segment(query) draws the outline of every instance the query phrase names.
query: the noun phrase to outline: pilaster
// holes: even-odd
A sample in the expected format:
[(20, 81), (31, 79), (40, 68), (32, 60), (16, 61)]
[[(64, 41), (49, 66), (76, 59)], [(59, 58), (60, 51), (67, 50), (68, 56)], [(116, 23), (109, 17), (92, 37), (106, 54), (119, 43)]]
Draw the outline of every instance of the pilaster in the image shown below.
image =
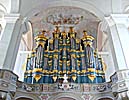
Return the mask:
[(20, 31), (22, 20), (20, 19), (20, 15), (18, 14), (7, 14), (9, 15), (5, 15), (4, 20), (5, 18), (6, 23), (4, 31), (1, 33), (0, 48), (0, 67), (1, 69), (5, 69), (13, 71), (15, 61), (17, 52), (18, 50), (19, 45), (21, 36)]
[(109, 33), (112, 46), (111, 45), (113, 59), (114, 61), (116, 71), (114, 75), (111, 76), (112, 87), (112, 91), (116, 99), (117, 100), (128, 100), (129, 98), (129, 84), (128, 86), (129, 82), (129, 56), (128, 58), (129, 52), (129, 38), (128, 40), (129, 36), (129, 32), (128, 28), (127, 23), (129, 23), (129, 19), (128, 17), (129, 15), (127, 14), (113, 14), (109, 17), (107, 17), (105, 18), (108, 24), (109, 28), (110, 31), (108, 31)]
[[(115, 24), (114, 27), (115, 25), (116, 29), (119, 41), (120, 41), (121, 49), (123, 53), (123, 57), (125, 61), (125, 65), (126, 63), (125, 67), (121, 65), (120, 67), (119, 65), (119, 70), (128, 69), (129, 69), (129, 56), (128, 58), (129, 52), (129, 45), (127, 45), (129, 42), (129, 32), (127, 24), (129, 23), (129, 18), (128, 17), (129, 15), (127, 14), (112, 14), (111, 16)], [(121, 58), (121, 56), (118, 57)]]
[(127, 45), (129, 42), (129, 38), (128, 40), (129, 36), (128, 29), (126, 26), (126, 22), (128, 21), (128, 17), (127, 16), (129, 15), (121, 14), (123, 15), (115, 14), (110, 15), (112, 16), (106, 17), (105, 18), (105, 22), (103, 26), (104, 29), (103, 30), (108, 32), (110, 41), (110, 45), (112, 53), (113, 61), (114, 61), (115, 69), (116, 71), (120, 70), (127, 69), (129, 68), (129, 60), (128, 62), (129, 58), (128, 60), (129, 51), (128, 53), (129, 49), (129, 46)]

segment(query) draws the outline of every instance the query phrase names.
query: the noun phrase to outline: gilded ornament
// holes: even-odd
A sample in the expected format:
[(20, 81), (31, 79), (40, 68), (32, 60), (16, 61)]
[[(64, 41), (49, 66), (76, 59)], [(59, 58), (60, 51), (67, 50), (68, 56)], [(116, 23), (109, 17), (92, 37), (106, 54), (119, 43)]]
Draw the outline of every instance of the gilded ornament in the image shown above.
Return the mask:
[(72, 79), (75, 81), (77, 79), (76, 75), (72, 75)]
[(34, 75), (34, 79), (36, 80), (36, 82), (40, 81), (38, 80), (41, 79), (41, 75), (36, 75), (38, 74)]
[(88, 77), (91, 81), (95, 81), (93, 80), (97, 77), (94, 75), (88, 75)]

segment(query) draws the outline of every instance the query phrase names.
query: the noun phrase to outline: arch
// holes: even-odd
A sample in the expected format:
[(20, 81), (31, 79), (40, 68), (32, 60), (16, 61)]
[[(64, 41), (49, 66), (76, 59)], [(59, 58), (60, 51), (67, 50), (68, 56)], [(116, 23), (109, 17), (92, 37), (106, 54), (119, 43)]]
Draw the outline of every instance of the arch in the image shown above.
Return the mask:
[[(60, 98), (66, 98), (70, 98), (70, 100), (84, 100), (82, 99), (80, 94), (76, 94), (76, 95), (72, 93), (59, 93), (61, 94), (57, 94), (56, 96), (50, 96), (52, 97), (47, 100), (60, 100)], [(67, 100), (68, 99), (66, 99), (66, 100)]]
[(24, 99), (28, 100), (26, 99), (30, 100), (34, 100), (32, 96), (26, 96), (28, 95), (22, 96), (24, 95), (20, 95), (16, 97), (15, 96), (15, 100), (25, 100), (22, 98), (26, 98)]
[(24, 93), (20, 92), (19, 91), (16, 95), (15, 100), (24, 100), (23, 98), (25, 98), (25, 100), (35, 100), (39, 100), (41, 99), (37, 96), (33, 94)]
[(98, 99), (99, 100), (113, 100), (113, 99), (106, 97)]
[(17, 100), (33, 100), (33, 99), (25, 97), (21, 97), (19, 98), (15, 99)]
[(20, 98), (29, 98), (31, 100), (41, 100), (39, 96), (36, 94), (23, 92), (21, 91), (17, 91), (15, 96), (14, 99), (15, 100), (19, 99)]
[(103, 94), (105, 95), (101, 94), (99, 96), (99, 94), (94, 96), (94, 97), (90, 99), (92, 100), (114, 100), (114, 98), (112, 94), (110, 93), (105, 94), (107, 95)]
[(125, 13), (129, 13), (129, 5), (125, 7), (124, 12)]
[(75, 99), (67, 97), (62, 97), (57, 99), (55, 100), (75, 100)]
[(0, 3), (0, 12), (3, 12), (4, 14), (7, 13), (7, 10), (5, 6)]
[(67, 6), (80, 8), (90, 12), (96, 16), (100, 19), (103, 19), (104, 17), (104, 16), (103, 12), (102, 12), (92, 4), (86, 1), (82, 1), (72, 0), (67, 1), (65, 0), (60, 0), (62, 1), (59, 0), (58, 1), (54, 1), (48, 2), (46, 3), (42, 2), (34, 8), (31, 9), (25, 13), (24, 17), (27, 17), (26, 21), (28, 19), (29, 19), (30, 16), (32, 16), (38, 12), (40, 12), (48, 8), (55, 7), (64, 6), (68, 7)]
[(104, 97), (99, 97), (95, 100), (114, 100), (112, 97), (108, 96), (102, 96)]

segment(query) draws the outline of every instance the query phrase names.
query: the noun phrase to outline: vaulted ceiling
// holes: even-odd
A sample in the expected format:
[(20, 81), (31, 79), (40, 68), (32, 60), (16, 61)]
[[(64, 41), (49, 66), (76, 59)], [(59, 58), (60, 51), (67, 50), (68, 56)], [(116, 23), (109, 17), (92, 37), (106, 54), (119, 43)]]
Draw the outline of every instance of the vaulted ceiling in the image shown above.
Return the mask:
[[(59, 7), (54, 7), (48, 8), (42, 11), (37, 13), (31, 17), (30, 16), (29, 20), (32, 24), (34, 34), (35, 33), (40, 30), (43, 29), (47, 30), (48, 35), (48, 37), (53, 30), (54, 30), (54, 26), (53, 23), (52, 23), (47, 20), (54, 21), (52, 20), (60, 22), (58, 21), (61, 21), (66, 20), (67, 22), (68, 23), (64, 22), (60, 23), (60, 25), (59, 25), (61, 30), (63, 31), (65, 29), (66, 31), (68, 27), (72, 25), (72, 27), (73, 25), (78, 34), (78, 37), (82, 37), (79, 35), (83, 35), (81, 34), (83, 30), (86, 30), (90, 33), (88, 34), (92, 33), (96, 33), (97, 28), (98, 24), (100, 21), (100, 19), (94, 15), (94, 14), (87, 11), (83, 9), (75, 7), (65, 6), (67, 7), (61, 6)], [(82, 18), (79, 22), (78, 24), (72, 23), (71, 21), (75, 22), (75, 20), (76, 22), (78, 17), (78, 20), (81, 16)], [(70, 20), (69, 22), (67, 21)]]
[(26, 0), (6, 0), (6, 3), (5, 0), (0, 0), (0, 9), (3, 9), (0, 12), (8, 13), (20, 13), (21, 17), (26, 21), (24, 22), (30, 21), (32, 24), (33, 32), (37, 32), (35, 31), (42, 29), (40, 28), (44, 28), (48, 30), (52, 30), (53, 26), (51, 24), (47, 23), (46, 22), (46, 18), (50, 15), (60, 14), (69, 15), (71, 14), (76, 16), (81, 15), (84, 17), (84, 20), (76, 26), (75, 25), (75, 29), (80, 33), (82, 31), (79, 31), (85, 29), (93, 33), (97, 33), (93, 30), (97, 30), (96, 29), (99, 21), (103, 20), (104, 16), (110, 16), (110, 14), (115, 13), (128, 13), (129, 3), (129, 1), (127, 0), (78, 0), (46, 0)]

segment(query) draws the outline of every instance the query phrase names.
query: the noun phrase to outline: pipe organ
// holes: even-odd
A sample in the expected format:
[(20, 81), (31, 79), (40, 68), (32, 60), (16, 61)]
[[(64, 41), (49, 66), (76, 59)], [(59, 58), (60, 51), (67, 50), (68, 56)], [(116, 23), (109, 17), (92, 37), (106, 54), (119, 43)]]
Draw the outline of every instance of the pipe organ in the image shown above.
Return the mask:
[(100, 55), (99, 56), (97, 50), (94, 49), (93, 44), (94, 39), (90, 34), (89, 36), (85, 30), (83, 33), (83, 37), (80, 39), (77, 38), (76, 35), (77, 34), (72, 27), (69, 28), (69, 32), (60, 32), (59, 27), (56, 27), (56, 30), (51, 34), (53, 34), (53, 38), (52, 39), (48, 39), (45, 35), (45, 31), (43, 31), (35, 37), (36, 43), (36, 47), (33, 49), (31, 54), (27, 57), (26, 70), (24, 74), (24, 82), (29, 84), (33, 84), (37, 83), (41, 84), (50, 83), (50, 84), (57, 83), (61, 83), (65, 82), (72, 83), (101, 83), (105, 82), (105, 71), (104, 69), (105, 65)]

